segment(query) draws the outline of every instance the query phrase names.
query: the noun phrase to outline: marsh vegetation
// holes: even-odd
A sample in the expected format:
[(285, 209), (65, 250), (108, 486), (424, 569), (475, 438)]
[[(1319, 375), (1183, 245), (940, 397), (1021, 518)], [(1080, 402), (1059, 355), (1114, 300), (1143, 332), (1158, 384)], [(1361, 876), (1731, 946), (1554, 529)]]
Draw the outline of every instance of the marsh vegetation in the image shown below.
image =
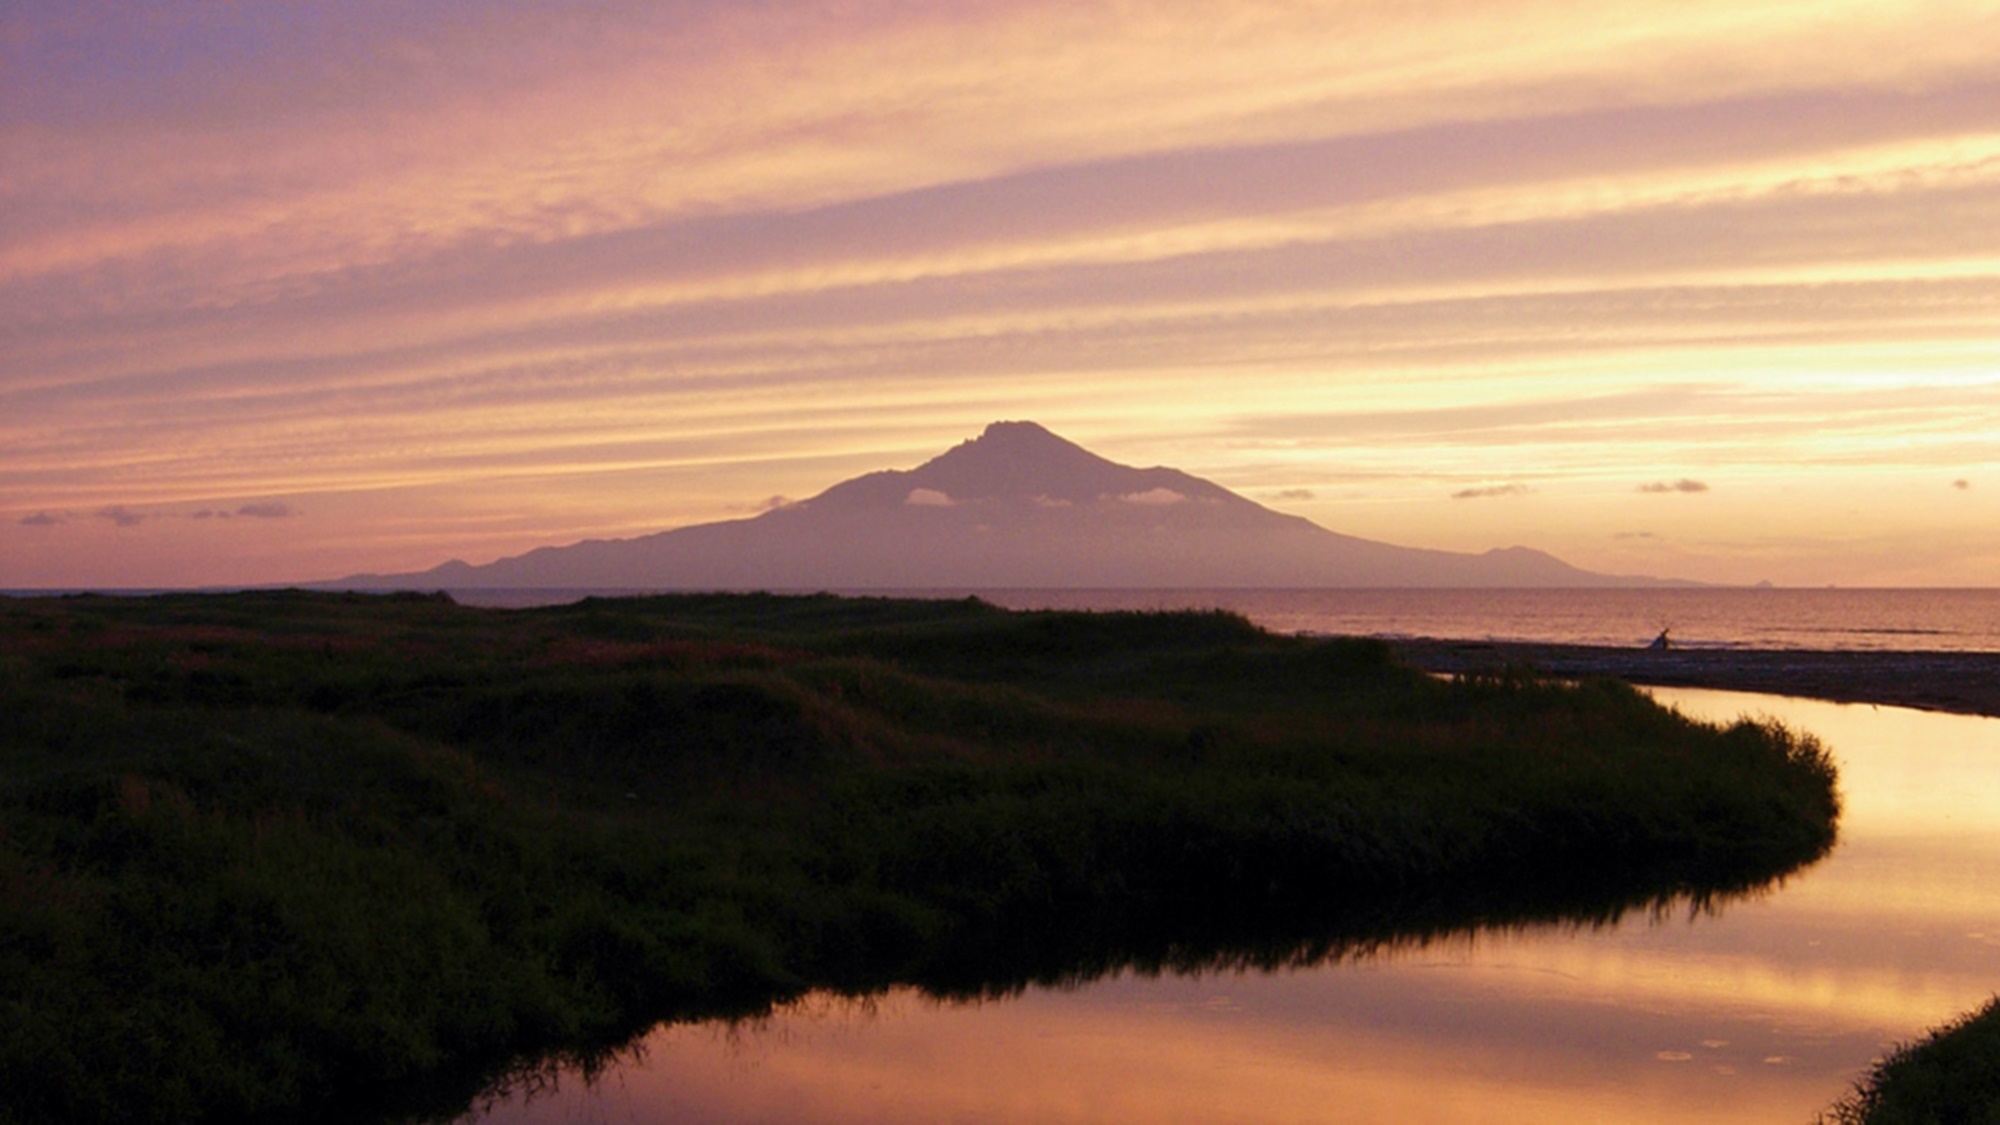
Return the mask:
[(1754, 887), (1826, 852), (1838, 816), (1832, 766), (1814, 740), (1773, 725), (1702, 726), (1608, 680), (1566, 686), (1503, 673), (1441, 681), (1396, 663), (1379, 642), (1274, 637), (1227, 613), (1009, 613), (982, 603), (764, 596), (666, 596), (511, 611), (465, 608), (440, 597), (270, 593), (0, 600), (0, 1113), (21, 1120), (181, 1120), (450, 1112), (498, 1075), (554, 1052), (589, 1055), (660, 1019), (756, 1011), (813, 987), (860, 993), (895, 983), (979, 995), (1131, 965), (1297, 962), (1363, 942), (1502, 919), (1611, 916), (1632, 906)]
[(1901, 1047), (1882, 1060), (1855, 1090), (1821, 1118), (1824, 1125), (1945, 1125), (2000, 1122), (2000, 998)]

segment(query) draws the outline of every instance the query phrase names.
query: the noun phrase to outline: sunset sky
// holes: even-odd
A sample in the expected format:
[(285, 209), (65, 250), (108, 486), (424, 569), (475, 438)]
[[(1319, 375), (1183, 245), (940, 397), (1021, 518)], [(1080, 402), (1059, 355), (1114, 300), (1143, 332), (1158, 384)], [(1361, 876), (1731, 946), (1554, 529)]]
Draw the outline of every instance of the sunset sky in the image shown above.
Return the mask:
[(342, 3), (150, 2), (0, 3), (0, 587), (258, 583), (415, 568), (746, 515), (875, 468), (909, 468), (1001, 419), (1032, 419), (1118, 462), (1172, 465), (1349, 535), (1463, 551), (1523, 543), (1593, 570), (1776, 584), (1994, 585), (2000, 557), (2000, 2), (1791, 0), (1097, 3), (1081, 0)]

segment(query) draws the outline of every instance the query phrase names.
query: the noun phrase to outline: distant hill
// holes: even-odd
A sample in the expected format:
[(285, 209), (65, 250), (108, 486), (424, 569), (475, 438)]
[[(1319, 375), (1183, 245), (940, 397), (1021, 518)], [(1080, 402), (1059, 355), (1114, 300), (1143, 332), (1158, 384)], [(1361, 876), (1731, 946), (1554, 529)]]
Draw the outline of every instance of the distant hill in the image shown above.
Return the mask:
[(346, 589), (601, 588), (824, 590), (953, 588), (1554, 587), (1661, 585), (1661, 580), (1603, 575), (1578, 569), (1540, 551), (1516, 546), (1475, 554), (1406, 548), (1335, 533), (1305, 519), (1276, 512), (1208, 481), (1170, 468), (1133, 468), (1108, 461), (1031, 422), (995, 422), (980, 435), (911, 470), (880, 470), (840, 483), (809, 499), (750, 518), (690, 526), (636, 538), (544, 547), (478, 567), (456, 560), (420, 573), (356, 576), (316, 585)]

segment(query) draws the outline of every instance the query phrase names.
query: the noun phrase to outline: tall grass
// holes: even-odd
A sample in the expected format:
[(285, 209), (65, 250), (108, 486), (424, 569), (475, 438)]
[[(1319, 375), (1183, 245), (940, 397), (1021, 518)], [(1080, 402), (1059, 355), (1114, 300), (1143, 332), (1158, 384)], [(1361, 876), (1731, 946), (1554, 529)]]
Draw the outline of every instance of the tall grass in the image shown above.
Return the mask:
[(1987, 1125), (2000, 1121), (2000, 998), (1911, 1042), (1881, 1061), (1855, 1091), (1821, 1117), (1824, 1125)]
[(492, 1075), (546, 1051), (592, 1051), (661, 1018), (752, 1010), (814, 986), (857, 991), (914, 981), (944, 992), (990, 992), (1127, 965), (1287, 961), (1402, 935), (1526, 917), (1604, 918), (1632, 906), (1752, 887), (1824, 852), (1838, 815), (1831, 766), (1812, 740), (1772, 726), (1700, 727), (1611, 682), (1568, 687), (1515, 678), (1439, 682), (1393, 663), (1381, 644), (1270, 637), (1230, 614), (1009, 614), (982, 603), (720, 596), (631, 599), (527, 611), (471, 610), (440, 600), (289, 593), (0, 601), (0, 1116), (23, 1121), (351, 1117), (387, 1105), (457, 1107)]

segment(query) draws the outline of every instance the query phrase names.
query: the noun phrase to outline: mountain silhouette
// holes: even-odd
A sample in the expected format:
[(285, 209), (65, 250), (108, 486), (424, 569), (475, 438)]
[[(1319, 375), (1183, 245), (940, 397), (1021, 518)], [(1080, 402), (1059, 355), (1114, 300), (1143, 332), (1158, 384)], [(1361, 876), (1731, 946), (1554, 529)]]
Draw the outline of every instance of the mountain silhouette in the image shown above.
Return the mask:
[(1168, 467), (1132, 468), (1102, 458), (1030, 421), (993, 422), (982, 434), (913, 469), (876, 471), (835, 485), (816, 496), (751, 518), (690, 526), (631, 539), (595, 540), (535, 550), (478, 567), (458, 560), (412, 575), (358, 575), (325, 585), (346, 588), (563, 588), (765, 590), (1244, 587), (1569, 587), (1658, 584), (1656, 580), (1602, 575), (1578, 569), (1540, 551), (1513, 547), (1474, 554), (1407, 548), (1339, 534), (1299, 517), (1278, 513), (1215, 484)]

